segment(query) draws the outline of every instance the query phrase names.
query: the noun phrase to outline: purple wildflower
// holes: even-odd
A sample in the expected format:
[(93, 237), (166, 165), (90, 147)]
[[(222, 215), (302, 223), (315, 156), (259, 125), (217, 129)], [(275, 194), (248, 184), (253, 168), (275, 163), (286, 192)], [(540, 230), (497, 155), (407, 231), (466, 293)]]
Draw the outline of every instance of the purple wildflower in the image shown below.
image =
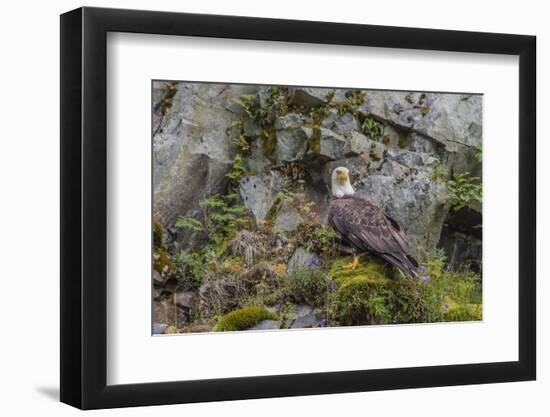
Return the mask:
[(321, 316), (320, 320), (322, 328), (323, 327), (327, 326), (328, 322), (327, 318), (323, 316)]
[(318, 266), (319, 262), (317, 258), (314, 258), (310, 260), (309, 265), (312, 268), (316, 268)]
[(331, 291), (335, 291), (337, 286), (336, 287), (336, 283), (332, 282), (333, 283), (330, 283), (329, 287)]
[(427, 271), (427, 267), (425, 265), (421, 265), (419, 268), (421, 272), (425, 272)]
[(429, 275), (423, 275), (421, 278), (424, 283), (428, 283), (430, 279)]
[(446, 310), (450, 307), (449, 306), (446, 302), (446, 304), (444, 304), (445, 311)]

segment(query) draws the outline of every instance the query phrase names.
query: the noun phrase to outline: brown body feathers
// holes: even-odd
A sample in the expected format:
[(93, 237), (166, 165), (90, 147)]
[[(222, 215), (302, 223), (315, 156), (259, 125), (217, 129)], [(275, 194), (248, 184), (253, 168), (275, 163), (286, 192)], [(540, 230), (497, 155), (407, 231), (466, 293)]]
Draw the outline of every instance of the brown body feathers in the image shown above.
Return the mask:
[(328, 216), (328, 220), (333, 229), (341, 235), (345, 243), (351, 246), (359, 252), (370, 252), (398, 268), (401, 272), (409, 276), (418, 276), (418, 263), (414, 257), (410, 255), (407, 243), (398, 223), (387, 215), (379, 208), (364, 199), (353, 196), (346, 197), (333, 199), (330, 205)]

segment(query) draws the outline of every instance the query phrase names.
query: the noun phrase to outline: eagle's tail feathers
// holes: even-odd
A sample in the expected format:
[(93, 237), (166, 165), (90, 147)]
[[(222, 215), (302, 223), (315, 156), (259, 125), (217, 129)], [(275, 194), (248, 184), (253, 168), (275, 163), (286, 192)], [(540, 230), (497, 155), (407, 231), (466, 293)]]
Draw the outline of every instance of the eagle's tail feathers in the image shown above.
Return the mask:
[(405, 253), (389, 254), (382, 254), (382, 258), (399, 269), (399, 271), (408, 276), (413, 277), (419, 277), (418, 271), (419, 265), (415, 258)]

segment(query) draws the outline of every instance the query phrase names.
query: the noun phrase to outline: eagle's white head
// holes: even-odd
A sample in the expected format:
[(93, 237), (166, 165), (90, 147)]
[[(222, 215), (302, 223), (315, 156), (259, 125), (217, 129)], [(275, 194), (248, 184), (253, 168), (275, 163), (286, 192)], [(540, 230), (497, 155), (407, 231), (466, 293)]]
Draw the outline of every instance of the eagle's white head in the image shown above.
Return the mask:
[(349, 175), (349, 169), (342, 167), (338, 167), (333, 170), (331, 178), (331, 183), (332, 195), (336, 198), (341, 198), (345, 196), (350, 196), (354, 194), (354, 190), (351, 185)]

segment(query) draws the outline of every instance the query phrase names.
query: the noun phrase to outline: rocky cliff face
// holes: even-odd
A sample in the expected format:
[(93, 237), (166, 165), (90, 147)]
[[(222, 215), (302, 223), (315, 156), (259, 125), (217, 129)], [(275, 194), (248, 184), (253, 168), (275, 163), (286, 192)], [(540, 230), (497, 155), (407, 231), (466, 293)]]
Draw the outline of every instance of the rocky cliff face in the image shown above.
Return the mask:
[[(334, 168), (345, 165), (350, 171), (352, 184), (357, 194), (380, 207), (402, 226), (414, 255), (423, 260), (445, 257), (449, 268), (467, 268), (480, 276), (481, 258), (482, 95), (311, 88), (172, 82), (153, 83), (153, 170), (155, 234), (155, 316), (164, 331), (174, 316), (189, 331), (210, 331), (217, 316), (252, 305), (268, 306), (268, 311), (242, 311), (248, 320), (254, 313), (263, 318), (256, 328), (301, 327), (297, 322), (318, 326), (338, 309), (340, 296), (346, 312), (349, 306), (344, 289), (354, 281), (339, 280), (333, 266), (340, 256), (327, 255), (326, 219), (330, 196), (330, 177)], [(319, 267), (336, 289), (335, 307), (326, 307), (325, 294), (320, 301), (318, 291), (300, 298), (301, 287), (288, 278), (283, 286), (281, 278), (302, 274), (301, 269)], [(360, 308), (357, 316), (334, 319), (336, 324), (398, 322), (404, 319), (396, 313), (374, 318)], [(374, 291), (402, 291), (408, 283), (394, 283), (381, 268), (377, 272), (381, 287)], [(478, 314), (478, 306), (464, 299), (455, 317)], [(444, 294), (439, 294), (435, 312), (450, 304)], [(289, 315), (285, 309), (290, 301), (296, 311)], [(425, 315), (414, 320), (436, 320)], [(217, 322), (218, 329), (233, 327)], [(368, 279), (365, 296), (371, 297)], [(250, 220), (254, 227), (241, 227)]]
[[(227, 191), (227, 175), (234, 163), (236, 149), (232, 141), (235, 120), (244, 120), (244, 134), (251, 142), (252, 148), (245, 160), (246, 180), (239, 185), (239, 192), (257, 222), (267, 216), (283, 186), (281, 168), (289, 164), (296, 165), (304, 177), (306, 193), (316, 204), (322, 223), (330, 195), (330, 172), (337, 166), (347, 166), (352, 173), (353, 185), (357, 193), (382, 208), (403, 226), (418, 256), (434, 250), (440, 242), (448, 249), (453, 236), (460, 232), (461, 237), (479, 246), (479, 230), (469, 234), (443, 225), (452, 213), (446, 182), (455, 173), (466, 173), (481, 177), (481, 163), (477, 154), (482, 146), (482, 97), (477, 95), (361, 90), (350, 91), (320, 88), (297, 88), (285, 90), (282, 104), (274, 103), (268, 87), (217, 84), (171, 83), (158, 82), (154, 87), (153, 147), (154, 159), (154, 215), (170, 230), (179, 215), (196, 215), (201, 199)], [(262, 108), (269, 112), (262, 121), (257, 115), (246, 115), (246, 107), (236, 103), (243, 95), (250, 101), (250, 107)], [(283, 209), (275, 221), (286, 227), (299, 222), (298, 213)], [(479, 216), (481, 205), (472, 199), (467, 205), (468, 218)], [(463, 259), (459, 245), (454, 245), (455, 259)], [(280, 104), (283, 109), (271, 109)], [(442, 230), (449, 235), (442, 238)]]

